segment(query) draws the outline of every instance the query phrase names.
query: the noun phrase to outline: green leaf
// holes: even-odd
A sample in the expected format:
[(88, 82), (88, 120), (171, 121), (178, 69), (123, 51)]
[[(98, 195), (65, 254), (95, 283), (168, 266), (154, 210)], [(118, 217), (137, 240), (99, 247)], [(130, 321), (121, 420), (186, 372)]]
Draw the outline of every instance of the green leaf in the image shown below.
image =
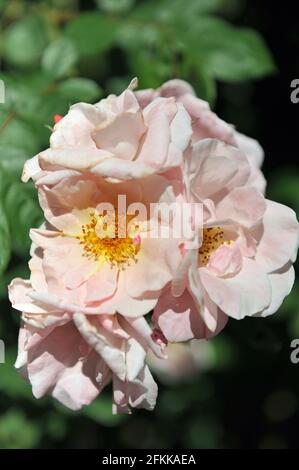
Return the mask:
[(6, 1), (4, 0), (0, 0), (0, 13), (3, 11), (6, 5)]
[(0, 193), (1, 198), (1, 194), (5, 194), (7, 187), (10, 183), (7, 176), (10, 175), (12, 178), (17, 179), (21, 178), (23, 167), (26, 160), (28, 156), (26, 152), (20, 148), (9, 145), (4, 145), (0, 144), (0, 170), (3, 169), (5, 176), (5, 181), (1, 182)]
[(86, 57), (99, 54), (105, 51), (115, 43), (118, 27), (118, 22), (101, 14), (93, 13), (80, 14), (81, 15), (69, 23), (66, 28), (66, 33), (73, 41), (78, 51), (80, 56)]
[(102, 90), (97, 83), (92, 80), (84, 78), (71, 78), (64, 81), (58, 85), (57, 90), (59, 93), (71, 103), (83, 101), (87, 102), (91, 102), (99, 99), (102, 95)]
[(220, 19), (209, 17), (205, 17), (200, 20), (187, 34), (186, 38), (189, 43), (190, 48), (197, 48), (198, 54), (198, 59), (210, 72), (214, 77), (221, 80), (234, 82), (262, 77), (275, 71), (275, 67), (270, 53), (261, 37), (257, 32), (247, 29), (238, 29), (233, 27), (226, 22)]
[(135, 0), (96, 0), (98, 7), (105, 11), (109, 13), (119, 13), (126, 12), (132, 8), (135, 3)]
[(12, 24), (4, 33), (3, 43), (4, 58), (11, 64), (24, 67), (33, 66), (37, 64), (47, 43), (47, 34), (45, 28), (45, 26), (39, 17), (31, 16)]
[(0, 275), (2, 274), (6, 267), (8, 263), (10, 256), (10, 238), (8, 222), (3, 206), (2, 205), (0, 201)]
[(74, 45), (70, 39), (62, 37), (49, 45), (44, 52), (42, 59), (42, 68), (44, 72), (49, 74), (52, 78), (60, 78), (67, 74), (74, 65), (76, 64), (78, 57), (76, 49)]
[(148, 21), (149, 20), (161, 21), (161, 23), (172, 25), (182, 28), (183, 25), (190, 24), (190, 25), (200, 18), (200, 15), (212, 12), (222, 7), (226, 0), (188, 0), (188, 8), (186, 8), (186, 0), (171, 0), (171, 8), (168, 0), (159, 0), (159, 2), (153, 0), (143, 3), (142, 3), (135, 8), (132, 13), (134, 17)]
[(17, 356), (17, 352), (14, 348), (12, 349), (5, 350), (5, 363), (0, 365), (1, 369), (1, 373), (0, 390), (3, 394), (14, 399), (19, 398), (31, 398), (32, 394), (31, 393), (30, 385), (19, 375), (17, 371), (13, 366)]
[(37, 445), (39, 438), (39, 431), (37, 423), (28, 420), (22, 411), (17, 409), (11, 408), (6, 413), (1, 416), (0, 427), (0, 448), (13, 449), (22, 449), (33, 448)]

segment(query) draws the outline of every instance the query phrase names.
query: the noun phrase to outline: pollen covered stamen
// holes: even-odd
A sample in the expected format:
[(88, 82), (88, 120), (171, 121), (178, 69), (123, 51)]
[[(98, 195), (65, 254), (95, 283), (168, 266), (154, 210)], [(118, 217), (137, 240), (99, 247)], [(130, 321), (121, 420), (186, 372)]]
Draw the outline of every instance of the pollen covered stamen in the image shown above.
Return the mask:
[(83, 256), (97, 261), (108, 262), (111, 266), (123, 269), (132, 261), (137, 262), (136, 256), (140, 248), (141, 239), (139, 234), (133, 231), (129, 234), (126, 233), (129, 220), (120, 218), (116, 215), (112, 217), (108, 216), (100, 216), (95, 213), (91, 213), (89, 224), (82, 225), (82, 234), (76, 237), (83, 249)]
[(199, 249), (198, 255), (199, 263), (205, 267), (208, 263), (212, 254), (222, 245), (231, 245), (231, 240), (225, 239), (224, 232), (222, 228), (218, 226), (219, 227), (209, 227), (203, 229), (203, 238), (201, 247)]

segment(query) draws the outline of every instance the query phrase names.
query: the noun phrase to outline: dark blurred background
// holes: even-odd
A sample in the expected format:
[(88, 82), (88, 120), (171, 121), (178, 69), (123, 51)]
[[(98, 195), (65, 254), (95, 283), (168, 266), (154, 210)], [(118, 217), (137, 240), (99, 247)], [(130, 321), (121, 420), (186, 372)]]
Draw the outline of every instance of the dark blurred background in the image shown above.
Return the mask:
[[(136, 74), (140, 80), (140, 87), (156, 87), (169, 78), (183, 78), (191, 82), (200, 97), (207, 99), (221, 117), (236, 126), (238, 130), (259, 140), (265, 151), (264, 171), (268, 182), (267, 196), (299, 210), (297, 147), (299, 106), (290, 102), (290, 82), (299, 76), (299, 17), (294, 13), (292, 1), (281, 2), (250, 0), (160, 0), (36, 1), (0, 1), (1, 25), (0, 51), (2, 62), (0, 77), (6, 84), (6, 103), (0, 106), (0, 217), (0, 225), (7, 239), (0, 240), (2, 272), (0, 279), (0, 336), (6, 343), (6, 364), (0, 364), (0, 448), (299, 448), (299, 366), (290, 362), (290, 341), (299, 336), (299, 288), (297, 284), (279, 311), (272, 318), (231, 321), (220, 336), (191, 351), (175, 350), (173, 356), (174, 370), (164, 371), (154, 364), (159, 380), (159, 397), (155, 412), (138, 411), (128, 416), (111, 416), (111, 391), (107, 390), (96, 402), (79, 413), (70, 412), (47, 397), (38, 401), (31, 397), (30, 387), (19, 378), (12, 366), (15, 358), (19, 318), (7, 301), (6, 285), (15, 275), (27, 276), (29, 226), (37, 226), (41, 217), (33, 188), (18, 182), (23, 161), (48, 144), (49, 132), (43, 124), (51, 125), (54, 113), (65, 113), (70, 103), (82, 100), (93, 102), (110, 92), (120, 92)], [(187, 374), (179, 374), (181, 355), (190, 362)]]

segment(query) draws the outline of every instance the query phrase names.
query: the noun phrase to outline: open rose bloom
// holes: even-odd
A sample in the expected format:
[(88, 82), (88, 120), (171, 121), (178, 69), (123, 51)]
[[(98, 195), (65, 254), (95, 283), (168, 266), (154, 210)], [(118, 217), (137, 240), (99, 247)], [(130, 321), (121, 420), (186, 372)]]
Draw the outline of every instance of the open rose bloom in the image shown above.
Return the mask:
[[(228, 318), (241, 319), (247, 316), (265, 317), (276, 312), (295, 281), (293, 267), (298, 245), (298, 224), (294, 212), (286, 206), (264, 199), (265, 181), (260, 168), (264, 153), (257, 142), (240, 134), (211, 111), (208, 104), (196, 97), (191, 87), (185, 82), (174, 80), (155, 90), (133, 91), (135, 81), (119, 96), (111, 96), (94, 105), (80, 103), (71, 107), (69, 113), (57, 121), (50, 139), (50, 147), (25, 163), (23, 181), (31, 178), (35, 181), (45, 221), (42, 227), (30, 230), (32, 242), (29, 280), (15, 279), (9, 287), (11, 303), (22, 315), (17, 368), (30, 383), (36, 398), (49, 394), (73, 410), (90, 403), (111, 380), (113, 388), (113, 411), (127, 412), (136, 407), (154, 409), (158, 389), (147, 364), (148, 352), (159, 361), (167, 361), (166, 344), (214, 337), (225, 327)], [(177, 219), (150, 210), (152, 205), (175, 206), (175, 211), (190, 204), (200, 208), (201, 217), (184, 218), (184, 224), (189, 225), (193, 238), (189, 239), (177, 224)], [(125, 199), (125, 211), (120, 211), (120, 197)], [(153, 220), (165, 232), (153, 230)]]

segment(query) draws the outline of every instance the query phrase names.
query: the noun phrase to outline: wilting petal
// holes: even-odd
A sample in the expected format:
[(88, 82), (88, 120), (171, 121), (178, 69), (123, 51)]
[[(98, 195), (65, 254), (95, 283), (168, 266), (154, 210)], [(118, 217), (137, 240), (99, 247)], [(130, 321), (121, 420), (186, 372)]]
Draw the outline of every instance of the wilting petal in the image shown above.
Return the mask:
[(147, 366), (144, 366), (138, 377), (132, 382), (121, 381), (115, 375), (113, 378), (113, 394), (114, 398), (113, 413), (128, 413), (131, 408), (143, 408), (151, 410), (155, 407), (158, 390), (157, 386)]

